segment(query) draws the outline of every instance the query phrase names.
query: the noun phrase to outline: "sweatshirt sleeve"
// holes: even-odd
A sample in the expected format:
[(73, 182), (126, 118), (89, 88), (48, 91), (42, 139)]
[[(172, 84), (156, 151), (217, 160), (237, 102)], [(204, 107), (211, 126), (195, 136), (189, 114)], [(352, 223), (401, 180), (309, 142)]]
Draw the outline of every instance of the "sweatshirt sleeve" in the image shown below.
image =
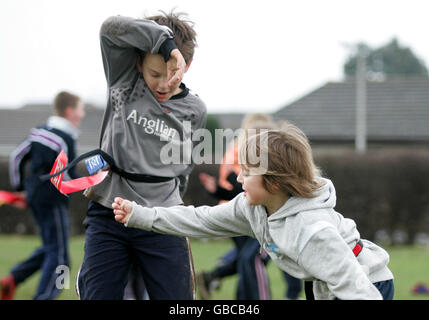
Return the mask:
[(173, 40), (173, 33), (167, 26), (158, 25), (155, 21), (136, 19), (120, 16), (112, 16), (105, 20), (100, 29), (100, 39), (104, 70), (109, 87), (118, 83), (130, 81), (137, 71), (136, 66), (137, 58), (140, 52), (148, 52), (154, 54), (161, 54), (166, 62), (168, 61), (170, 53), (176, 46)]
[(128, 227), (135, 227), (160, 233), (199, 238), (210, 237), (230, 237), (244, 235), (254, 237), (249, 223), (244, 214), (243, 199), (241, 194), (227, 203), (211, 207), (207, 206), (193, 207), (195, 206), (175, 206), (167, 208), (161, 207), (148, 208), (140, 206), (133, 202), (133, 206), (132, 213), (126, 225)]
[(21, 191), (24, 190), (25, 170), (25, 166), (26, 160), (30, 159), (31, 153), (31, 144), (32, 146), (31, 140), (28, 138), (22, 142), (11, 154), (9, 160), (9, 175), (10, 183), (13, 189), (17, 191)]
[(298, 263), (317, 280), (325, 282), (330, 291), (334, 294), (336, 298), (343, 300), (377, 300), (382, 299), (381, 295), (377, 289), (370, 281), (362, 266), (361, 266), (350, 248), (338, 233), (334, 227), (327, 226), (312, 235), (303, 248), (299, 256)]

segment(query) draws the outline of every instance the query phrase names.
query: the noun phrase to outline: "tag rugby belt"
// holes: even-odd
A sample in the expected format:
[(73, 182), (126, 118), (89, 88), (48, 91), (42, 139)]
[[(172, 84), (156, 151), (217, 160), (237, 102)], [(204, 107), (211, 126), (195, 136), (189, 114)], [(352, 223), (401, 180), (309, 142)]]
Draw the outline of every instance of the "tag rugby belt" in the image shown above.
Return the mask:
[[(68, 160), (66, 155), (62, 149), (56, 160), (49, 175), (43, 175), (39, 177), (41, 181), (45, 181), (50, 180), (53, 184), (61, 193), (66, 194), (82, 190), (100, 183), (104, 180), (109, 170), (129, 180), (137, 182), (145, 182), (150, 183), (165, 182), (175, 178), (173, 177), (164, 177), (142, 174), (130, 173), (118, 167), (112, 157), (108, 154), (100, 149), (95, 149), (79, 156), (68, 164), (67, 163)], [(76, 179), (66, 181), (62, 181), (64, 173), (84, 159), (90, 176), (83, 177)]]

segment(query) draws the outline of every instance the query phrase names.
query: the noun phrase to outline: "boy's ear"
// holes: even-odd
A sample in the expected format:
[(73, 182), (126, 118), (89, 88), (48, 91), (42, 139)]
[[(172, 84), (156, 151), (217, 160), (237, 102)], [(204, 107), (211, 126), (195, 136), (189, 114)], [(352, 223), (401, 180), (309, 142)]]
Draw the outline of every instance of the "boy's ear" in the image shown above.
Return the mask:
[(140, 55), (137, 58), (136, 65), (137, 69), (141, 74), (142, 72), (142, 59)]
[(273, 182), (273, 189), (276, 193), (277, 192), (280, 190), (280, 184), (275, 182), (274, 184)]
[(72, 114), (74, 107), (70, 106), (67, 106), (64, 110), (63, 116), (64, 118), (69, 119), (71, 118), (71, 114)]
[(185, 74), (188, 70), (193, 60), (193, 58), (191, 58), (187, 64), (185, 68), (185, 72), (184, 70)]

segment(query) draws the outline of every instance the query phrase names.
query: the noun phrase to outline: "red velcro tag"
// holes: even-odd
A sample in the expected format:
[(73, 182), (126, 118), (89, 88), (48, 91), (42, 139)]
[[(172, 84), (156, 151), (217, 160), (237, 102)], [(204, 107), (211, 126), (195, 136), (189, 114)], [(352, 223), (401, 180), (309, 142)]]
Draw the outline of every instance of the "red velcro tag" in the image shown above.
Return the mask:
[[(67, 165), (68, 159), (64, 151), (62, 149), (60, 153), (57, 157), (52, 168), (50, 173), (51, 175), (56, 173), (60, 171)], [(50, 179), (51, 183), (60, 191), (61, 185), (63, 179), (64, 173)]]
[(101, 171), (101, 172), (91, 176), (86, 177), (82, 177), (80, 178), (67, 181), (62, 181), (61, 187), (59, 189), (60, 193), (67, 194), (83, 190), (90, 187), (98, 184), (103, 181), (106, 176), (108, 173), (108, 171)]
[(0, 206), (3, 204), (7, 204), (15, 206), (21, 208), (26, 208), (27, 206), (26, 199), (20, 193), (16, 193), (7, 191), (0, 190)]
[[(63, 177), (64, 173), (50, 179), (53, 185), (63, 194), (67, 194), (83, 190), (87, 188), (98, 184), (103, 181), (109, 171), (102, 171), (97, 174), (67, 181), (63, 181)], [(67, 164), (68, 159), (66, 155), (62, 149), (55, 162), (50, 173), (51, 174), (56, 173), (63, 169)]]
[(357, 256), (358, 256), (358, 255), (361, 251), (362, 250), (362, 246), (358, 243), (357, 243), (353, 250), (354, 255)]

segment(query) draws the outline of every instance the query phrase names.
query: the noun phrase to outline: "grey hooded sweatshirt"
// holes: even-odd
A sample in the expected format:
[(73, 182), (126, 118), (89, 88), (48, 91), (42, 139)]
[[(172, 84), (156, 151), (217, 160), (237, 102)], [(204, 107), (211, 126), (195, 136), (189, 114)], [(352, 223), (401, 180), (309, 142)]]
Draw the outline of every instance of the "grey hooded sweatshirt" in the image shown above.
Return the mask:
[(360, 237), (354, 221), (344, 217), (334, 210), (336, 202), (336, 194), (332, 181), (320, 177), (325, 184), (315, 194), (315, 198), (290, 197), (280, 209), (268, 217), (265, 208), (259, 205), (255, 206), (248, 205), (243, 192), (227, 203), (212, 207), (176, 206), (168, 208), (155, 207), (151, 208), (143, 207), (133, 202), (133, 208), (126, 227), (136, 227), (161, 233), (193, 237), (227, 237), (246, 235), (256, 238), (274, 261), (280, 268), (295, 277), (307, 280), (313, 280), (313, 288), (315, 299), (331, 299), (338, 298), (343, 300), (368, 299), (383, 299), (373, 283), (393, 279), (393, 275), (388, 268), (389, 256), (385, 250), (367, 240), (362, 240), (364, 247), (356, 258), (352, 251)]

